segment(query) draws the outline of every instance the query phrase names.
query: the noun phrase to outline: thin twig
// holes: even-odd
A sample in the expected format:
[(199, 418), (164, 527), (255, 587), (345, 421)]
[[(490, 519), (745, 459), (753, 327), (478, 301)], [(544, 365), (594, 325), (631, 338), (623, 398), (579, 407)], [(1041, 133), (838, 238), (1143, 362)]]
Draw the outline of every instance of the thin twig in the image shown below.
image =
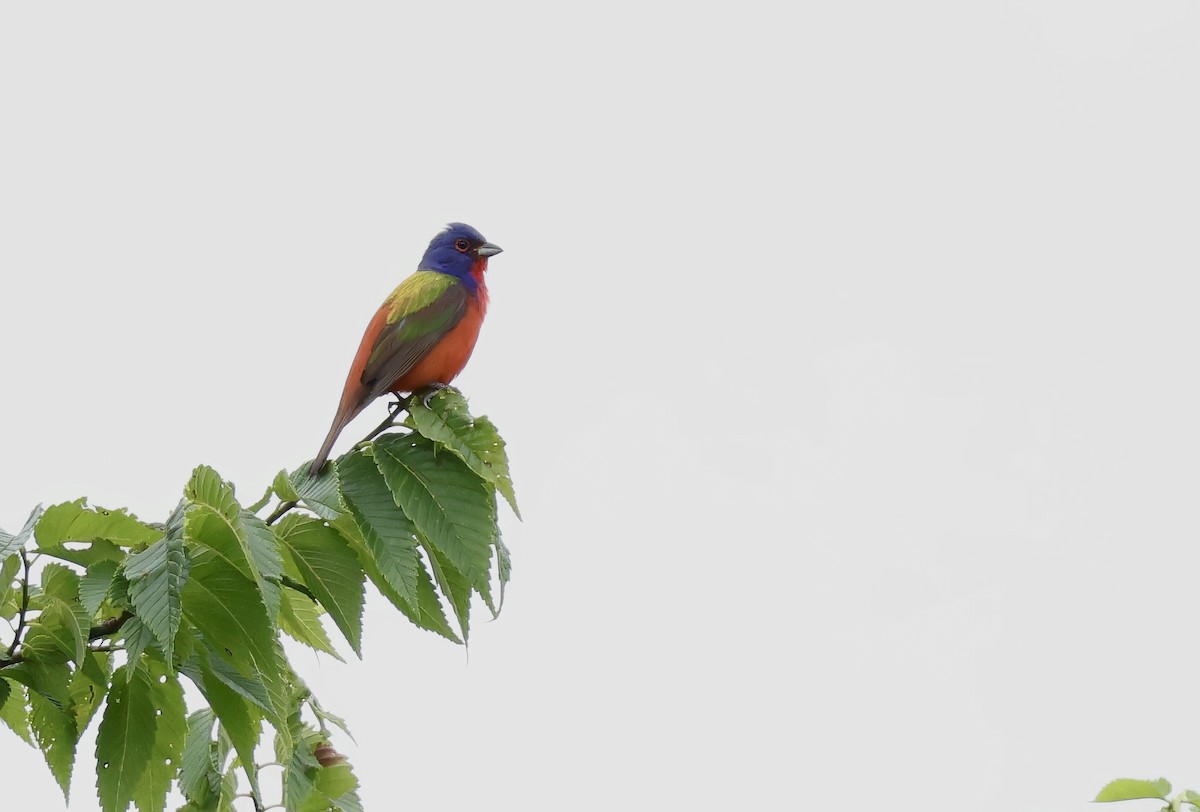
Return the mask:
[(6, 659), (15, 663), (14, 654), (20, 643), (26, 624), (26, 617), (28, 609), (29, 599), (30, 563), (26, 550), (22, 547), (19, 551), (23, 566), (22, 595), (17, 625), (12, 643), (8, 649)]
[(294, 500), (288, 500), (280, 504), (276, 509), (265, 521), (266, 525), (271, 525), (293, 508), (297, 506), (298, 502)]
[(90, 628), (88, 635), (89, 640), (94, 640), (105, 637), (111, 636), (121, 629), (125, 623), (134, 617), (132, 612), (125, 610), (122, 614), (104, 621)]
[(378, 436), (389, 429), (401, 425), (396, 422), (396, 418), (402, 411), (406, 410), (411, 402), (412, 396), (404, 398), (399, 398), (396, 402), (389, 405), (388, 417), (360, 441), (353, 446), (351, 450), (358, 450), (365, 447)]

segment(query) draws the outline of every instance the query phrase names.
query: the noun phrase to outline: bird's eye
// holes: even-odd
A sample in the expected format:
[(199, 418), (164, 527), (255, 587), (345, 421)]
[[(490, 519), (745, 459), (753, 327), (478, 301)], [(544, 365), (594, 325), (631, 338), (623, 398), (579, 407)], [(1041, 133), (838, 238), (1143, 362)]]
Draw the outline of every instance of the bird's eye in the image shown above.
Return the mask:
[(467, 252), (469, 248), (469, 244), (467, 240), (463, 239), (459, 239), (455, 241), (455, 247), (458, 251), (463, 253)]

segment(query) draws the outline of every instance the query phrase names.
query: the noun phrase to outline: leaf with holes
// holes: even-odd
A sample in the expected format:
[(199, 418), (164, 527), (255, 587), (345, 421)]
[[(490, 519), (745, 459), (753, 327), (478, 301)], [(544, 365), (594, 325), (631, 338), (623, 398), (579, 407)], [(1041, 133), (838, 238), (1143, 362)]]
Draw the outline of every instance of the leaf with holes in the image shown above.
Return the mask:
[(444, 388), (435, 396), (427, 407), (418, 398), (410, 405), (408, 423), (424, 436), (442, 445), (461, 459), (481, 478), (493, 484), (508, 502), (516, 516), (520, 518), (509, 467), (505, 444), (493, 423), (485, 416), (475, 418), (469, 412), (465, 398), (456, 391)]
[(147, 662), (150, 690), (150, 699), (155, 709), (155, 725), (147, 767), (136, 787), (133, 798), (139, 812), (159, 812), (164, 809), (167, 794), (179, 770), (183, 747), (187, 732), (182, 688), (177, 679), (161, 662), (151, 660)]
[(104, 812), (124, 812), (133, 800), (140, 782), (148, 767), (154, 744), (156, 717), (153, 693), (149, 676), (144, 669), (134, 668), (135, 673), (127, 677), (126, 671), (130, 666), (121, 666), (115, 672), (98, 732), (96, 750), (98, 795)]

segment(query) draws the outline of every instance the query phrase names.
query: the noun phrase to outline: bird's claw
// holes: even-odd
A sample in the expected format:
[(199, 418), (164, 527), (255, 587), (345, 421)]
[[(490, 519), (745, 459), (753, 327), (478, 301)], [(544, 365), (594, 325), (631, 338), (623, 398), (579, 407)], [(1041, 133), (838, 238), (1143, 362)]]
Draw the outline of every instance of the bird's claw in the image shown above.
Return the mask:
[(425, 408), (430, 409), (430, 399), (443, 390), (449, 388), (449, 384), (439, 383), (431, 383), (424, 389), (428, 390), (422, 395), (420, 399)]

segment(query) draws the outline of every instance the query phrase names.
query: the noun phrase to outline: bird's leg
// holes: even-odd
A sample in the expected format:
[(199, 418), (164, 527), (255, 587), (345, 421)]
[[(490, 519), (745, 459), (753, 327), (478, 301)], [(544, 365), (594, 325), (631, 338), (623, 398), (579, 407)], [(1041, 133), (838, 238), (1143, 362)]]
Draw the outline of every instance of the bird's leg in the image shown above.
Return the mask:
[(387, 417), (373, 430), (352, 448), (356, 450), (365, 447), (375, 438), (389, 429), (397, 426), (396, 419), (401, 412), (408, 408), (411, 402), (411, 397), (398, 397), (397, 401), (389, 404)]

